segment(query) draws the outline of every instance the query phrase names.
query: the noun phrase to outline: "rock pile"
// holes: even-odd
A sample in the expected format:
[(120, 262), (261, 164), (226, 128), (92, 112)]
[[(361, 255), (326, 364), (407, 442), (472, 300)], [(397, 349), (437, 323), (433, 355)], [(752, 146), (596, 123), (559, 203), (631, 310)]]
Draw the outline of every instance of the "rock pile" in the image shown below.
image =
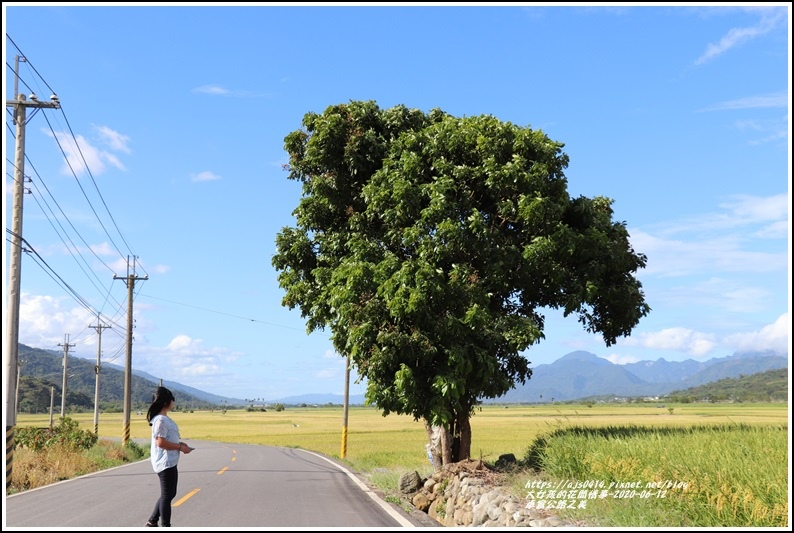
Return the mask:
[(582, 526), (580, 524), (564, 521), (552, 515), (549, 510), (530, 508), (518, 498), (499, 485), (500, 475), (489, 468), (480, 461), (467, 460), (447, 465), (439, 472), (424, 480), (417, 472), (404, 473), (399, 480), (399, 491), (410, 499), (414, 506), (444, 526), (451, 527), (537, 527)]

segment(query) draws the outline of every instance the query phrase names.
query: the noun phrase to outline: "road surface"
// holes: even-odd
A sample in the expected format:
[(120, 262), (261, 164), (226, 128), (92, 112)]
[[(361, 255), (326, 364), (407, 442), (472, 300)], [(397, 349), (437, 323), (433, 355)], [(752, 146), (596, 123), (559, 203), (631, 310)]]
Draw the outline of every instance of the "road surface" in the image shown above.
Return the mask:
[[(196, 451), (180, 457), (177, 495), (172, 503), (172, 526), (178, 528), (301, 528), (306, 529), (357, 528), (442, 527), (418, 515), (411, 515), (386, 501), (345, 467), (322, 455), (300, 449), (203, 441), (189, 441)], [(152, 511), (159, 494), (159, 480), (148, 459), (5, 497), (4, 530), (19, 528), (117, 528), (142, 527)]]

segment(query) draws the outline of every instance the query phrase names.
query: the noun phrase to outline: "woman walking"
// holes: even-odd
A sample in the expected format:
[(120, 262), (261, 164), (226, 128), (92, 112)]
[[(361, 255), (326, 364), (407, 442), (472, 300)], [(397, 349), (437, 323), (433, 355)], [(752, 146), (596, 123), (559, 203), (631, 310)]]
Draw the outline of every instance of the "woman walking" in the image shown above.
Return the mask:
[(164, 387), (157, 387), (153, 401), (147, 412), (147, 420), (152, 428), (151, 453), (151, 461), (154, 471), (159, 476), (160, 494), (153, 511), (145, 527), (158, 527), (158, 522), (162, 522), (162, 527), (171, 527), (171, 503), (177, 492), (178, 473), (177, 466), (181, 453), (190, 453), (193, 449), (181, 441), (177, 424), (166, 414), (175, 407), (175, 399), (171, 391)]

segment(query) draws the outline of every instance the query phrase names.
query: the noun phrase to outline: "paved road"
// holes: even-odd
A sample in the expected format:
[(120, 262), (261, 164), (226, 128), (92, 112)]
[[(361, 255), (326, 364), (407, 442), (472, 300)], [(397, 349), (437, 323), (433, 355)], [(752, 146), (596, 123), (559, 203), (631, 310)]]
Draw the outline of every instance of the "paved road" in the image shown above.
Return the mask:
[[(178, 491), (172, 505), (172, 527), (217, 527), (226, 529), (239, 527), (274, 528), (372, 528), (427, 527), (428, 523), (385, 501), (345, 467), (319, 454), (292, 448), (199, 441), (189, 441), (197, 450), (180, 458)], [(107, 528), (144, 526), (159, 494), (159, 480), (147, 459), (142, 461), (6, 497), (3, 529), (43, 527), (76, 528), (96, 527)]]

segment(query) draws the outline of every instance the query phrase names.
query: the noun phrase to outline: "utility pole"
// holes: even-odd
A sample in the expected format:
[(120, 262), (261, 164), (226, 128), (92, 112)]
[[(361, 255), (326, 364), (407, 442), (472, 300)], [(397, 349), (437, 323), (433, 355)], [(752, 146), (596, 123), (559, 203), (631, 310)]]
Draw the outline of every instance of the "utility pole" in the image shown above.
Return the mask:
[(65, 334), (65, 343), (58, 346), (63, 346), (64, 350), (63, 368), (62, 391), (61, 418), (64, 418), (66, 413), (66, 403), (67, 381), (67, 370), (68, 362), (67, 360), (69, 348), (76, 346), (73, 344), (69, 345), (68, 340), (68, 334)]
[(96, 436), (98, 436), (99, 414), (99, 402), (100, 380), (100, 370), (101, 366), (100, 362), (101, 354), (101, 339), (102, 329), (112, 327), (102, 324), (99, 320), (99, 315), (98, 317), (98, 322), (97, 326), (88, 325), (90, 327), (97, 330), (98, 338), (98, 342), (97, 357), (95, 369), (96, 378), (95, 385), (95, 396), (94, 419), (94, 431)]
[(15, 405), (18, 412), (19, 401), (18, 396), (19, 396), (19, 392), (21, 376), (21, 367), (26, 361), (22, 360), (18, 360), (17, 369), (16, 388), (15, 401)]
[(347, 444), (348, 424), (348, 416), (349, 394), (350, 366), (350, 357), (348, 354), (346, 358), (345, 383), (343, 415), (343, 428), (341, 450), (340, 457), (345, 459), (346, 455)]
[(14, 433), (16, 422), (16, 374), (18, 354), (19, 318), (21, 279), (22, 221), (24, 187), (25, 132), (26, 120), (26, 111), (29, 106), (35, 109), (50, 108), (56, 109), (60, 107), (57, 96), (53, 94), (50, 102), (40, 102), (35, 94), (30, 94), (30, 102), (25, 95), (18, 93), (18, 73), (20, 60), (24, 62), (25, 58), (16, 55), (15, 63), (14, 100), (7, 100), (6, 105), (13, 108), (13, 118), (16, 129), (15, 163), (12, 217), (12, 226), (10, 252), (11, 258), (9, 268), (9, 288), (5, 350), (8, 355), (8, 370), (6, 396), (6, 488), (10, 488), (11, 482), (14, 442)]
[(130, 273), (129, 259), (128, 257), (127, 268), (128, 272), (126, 278), (121, 278), (114, 275), (114, 279), (125, 279), (128, 291), (127, 332), (126, 365), (125, 370), (124, 399), (124, 406), (123, 410), (124, 416), (122, 432), (122, 445), (126, 445), (130, 439), (131, 392), (132, 360), (133, 320), (133, 298), (135, 281), (140, 279), (144, 280), (148, 280), (148, 275), (141, 278), (135, 276), (134, 262), (135, 258), (133, 256), (133, 267)]
[(51, 386), (51, 399), (49, 415), (49, 427), (52, 428), (53, 426), (53, 418), (54, 396), (54, 386)]

